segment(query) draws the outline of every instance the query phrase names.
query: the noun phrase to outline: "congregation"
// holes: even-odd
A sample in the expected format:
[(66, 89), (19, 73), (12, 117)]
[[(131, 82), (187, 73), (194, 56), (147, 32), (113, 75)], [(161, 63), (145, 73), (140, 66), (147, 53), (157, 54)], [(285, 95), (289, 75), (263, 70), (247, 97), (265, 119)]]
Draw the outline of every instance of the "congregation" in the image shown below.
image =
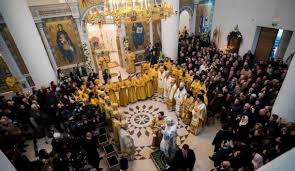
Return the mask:
[[(131, 161), (134, 157), (134, 143), (128, 131), (128, 123), (119, 107), (124, 107), (130, 104), (150, 98), (156, 94), (162, 98), (170, 111), (174, 111), (183, 123), (189, 126), (190, 133), (197, 136), (207, 124), (210, 118), (219, 118), (223, 128), (216, 135), (213, 142), (214, 152), (210, 158), (214, 163), (214, 170), (255, 170), (290, 149), (294, 146), (295, 125), (286, 121), (277, 114), (271, 114), (271, 109), (288, 69), (287, 65), (281, 60), (264, 62), (256, 61), (254, 55), (250, 51), (243, 56), (219, 50), (206, 36), (182, 34), (179, 40), (179, 56), (177, 61), (172, 61), (167, 57), (162, 60), (154, 47), (147, 50), (147, 55), (151, 57), (141, 67), (141, 72), (137, 73), (133, 69), (127, 80), (118, 75), (118, 82), (113, 82), (107, 79), (104, 83), (96, 73), (90, 74), (87, 78), (83, 78), (77, 73), (71, 73), (68, 77), (59, 72), (59, 81), (57, 85), (53, 82), (47, 87), (32, 90), (32, 93), (18, 93), (10, 100), (1, 97), (0, 111), (1, 119), (1, 148), (18, 170), (68, 170), (73, 163), (67, 155), (69, 151), (78, 151), (82, 148), (85, 152), (87, 157), (87, 165), (98, 170), (100, 157), (97, 151), (97, 138), (94, 134), (97, 125), (104, 121), (113, 134), (115, 146), (122, 155)], [(162, 111), (155, 117), (152, 124), (153, 138), (153, 145), (163, 151), (166, 157), (176, 162), (175, 168), (192, 170), (194, 166), (194, 159), (188, 166), (183, 166), (179, 158), (179, 152), (175, 146), (175, 139), (169, 139), (177, 134), (172, 126), (167, 135), (163, 126), (169, 127), (172, 121), (166, 118)], [(22, 154), (26, 139), (40, 137), (50, 137), (52, 124), (59, 133), (68, 133), (72, 140), (64, 146), (53, 142), (53, 151), (49, 154), (43, 150), (38, 151), (39, 161), (31, 162)], [(162, 136), (173, 142), (166, 147), (163, 143)], [(183, 145), (183, 151), (187, 152), (189, 145)], [(58, 139), (61, 135), (55, 134), (54, 139)], [(78, 169), (85, 167), (81, 165), (74, 166)]]

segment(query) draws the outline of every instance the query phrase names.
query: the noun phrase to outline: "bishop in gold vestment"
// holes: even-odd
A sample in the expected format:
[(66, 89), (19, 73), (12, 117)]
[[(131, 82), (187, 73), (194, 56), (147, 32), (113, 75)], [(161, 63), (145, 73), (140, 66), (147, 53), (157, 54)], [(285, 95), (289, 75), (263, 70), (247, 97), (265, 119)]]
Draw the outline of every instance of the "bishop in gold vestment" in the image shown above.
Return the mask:
[(136, 71), (135, 64), (134, 60), (135, 62), (135, 54), (132, 52), (130, 52), (126, 54), (126, 59), (127, 67), (126, 71), (130, 74), (135, 73)]
[(157, 116), (153, 118), (153, 120), (151, 126), (153, 134), (153, 140), (152, 145), (156, 147), (159, 147), (160, 145), (161, 139), (162, 141), (162, 135), (163, 137), (161, 130), (161, 126), (165, 125), (164, 114), (163, 112), (159, 112)]
[(119, 77), (119, 82), (117, 83), (119, 88), (119, 98), (120, 106), (124, 106), (128, 105), (128, 98), (127, 91), (127, 87), (125, 83), (125, 81), (124, 81), (120, 78)]
[(190, 132), (195, 135), (197, 135), (199, 134), (201, 129), (205, 124), (206, 117), (207, 113), (206, 105), (204, 103), (204, 99), (202, 95), (198, 95), (198, 97), (195, 103), (194, 107), (192, 111), (192, 120), (190, 124)]

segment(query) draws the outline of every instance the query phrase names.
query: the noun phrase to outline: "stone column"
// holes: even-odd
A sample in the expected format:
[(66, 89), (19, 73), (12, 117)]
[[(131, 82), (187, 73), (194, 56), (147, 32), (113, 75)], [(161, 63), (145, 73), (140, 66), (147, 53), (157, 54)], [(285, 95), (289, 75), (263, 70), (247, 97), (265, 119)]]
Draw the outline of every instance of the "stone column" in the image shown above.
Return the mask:
[[(93, 55), (92, 54), (91, 46), (90, 46), (87, 33), (84, 33), (81, 26), (81, 22), (80, 18), (75, 18), (75, 22), (77, 26), (77, 29), (79, 34), (80, 40), (82, 44), (86, 44), (87, 48), (88, 49), (91, 61), (91, 66), (95, 73), (96, 72), (98, 71), (98, 67), (97, 69), (96, 67)], [(84, 53), (83, 50), (82, 48), (82, 53)]]
[(295, 122), (295, 107), (294, 103), (295, 97), (295, 89), (294, 91), (295, 83), (295, 76), (294, 78), (295, 72), (295, 59), (294, 56), (289, 66), (289, 68), (283, 83), (281, 87), (278, 95), (275, 101), (272, 111), (273, 114), (277, 114), (281, 117), (286, 119), (291, 122)]
[(190, 17), (192, 17), (191, 28), (190, 30), (191, 34), (195, 34), (196, 32), (196, 27), (195, 29), (196, 25), (196, 21), (197, 11), (197, 7), (198, 1), (196, 0), (194, 1), (193, 2), (193, 16)]
[(0, 52), (3, 59), (7, 65), (11, 73), (20, 83), (23, 89), (24, 88), (28, 88), (30, 87), (27, 81), (25, 76), (24, 76), (19, 68), (19, 67), (14, 59), (14, 58), (6, 44), (4, 39), (3, 38), (1, 34), (0, 35)]
[(57, 74), (57, 70), (58, 68), (54, 57), (50, 46), (45, 34), (43, 24), (43, 22), (41, 21), (37, 23), (37, 27), (41, 36), (42, 40), (48, 55), (50, 61), (53, 69), (54, 69), (55, 73), (56, 74)]
[(2, 2), (1, 0), (0, 11), (9, 30), (22, 56), (32, 78), (36, 86), (39, 87), (43, 85), (48, 85), (52, 81), (56, 81), (57, 78), (53, 69), (50, 62), (44, 46), (33, 19), (32, 15), (30, 11), (26, 0), (7, 0)]
[(150, 42), (153, 46), (154, 45), (153, 36), (154, 35), (153, 24), (151, 20), (149, 23), (150, 37)]
[(161, 24), (162, 32), (161, 30), (162, 48), (163, 52), (165, 55), (173, 60), (177, 60), (178, 52), (178, 41), (179, 21), (179, 0), (164, 0), (166, 1), (172, 5), (173, 5), (173, 10), (174, 14), (168, 18), (166, 19), (162, 19)]

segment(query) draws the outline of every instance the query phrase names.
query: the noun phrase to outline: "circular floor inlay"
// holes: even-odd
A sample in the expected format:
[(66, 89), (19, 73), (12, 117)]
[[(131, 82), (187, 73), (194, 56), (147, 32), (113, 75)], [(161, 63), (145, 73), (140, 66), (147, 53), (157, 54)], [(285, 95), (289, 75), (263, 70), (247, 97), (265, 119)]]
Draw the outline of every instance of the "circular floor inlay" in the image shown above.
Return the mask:
[(152, 115), (151, 115), (147, 113), (138, 113), (134, 114), (130, 119), (130, 122), (136, 127), (145, 127), (149, 126), (152, 122)]

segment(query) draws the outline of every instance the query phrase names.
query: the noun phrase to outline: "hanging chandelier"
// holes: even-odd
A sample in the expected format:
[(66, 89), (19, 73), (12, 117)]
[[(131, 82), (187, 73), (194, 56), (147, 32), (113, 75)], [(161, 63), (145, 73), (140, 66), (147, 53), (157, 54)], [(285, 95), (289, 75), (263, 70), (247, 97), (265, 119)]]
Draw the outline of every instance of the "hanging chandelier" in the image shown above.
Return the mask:
[(124, 23), (132, 23), (143, 22), (148, 21), (146, 22), (157, 20), (164, 19), (170, 16), (174, 13), (172, 5), (162, 0), (105, 0), (103, 7), (99, 8), (93, 8), (88, 14), (86, 18), (86, 22), (92, 24), (96, 24), (117, 23), (115, 24)]

